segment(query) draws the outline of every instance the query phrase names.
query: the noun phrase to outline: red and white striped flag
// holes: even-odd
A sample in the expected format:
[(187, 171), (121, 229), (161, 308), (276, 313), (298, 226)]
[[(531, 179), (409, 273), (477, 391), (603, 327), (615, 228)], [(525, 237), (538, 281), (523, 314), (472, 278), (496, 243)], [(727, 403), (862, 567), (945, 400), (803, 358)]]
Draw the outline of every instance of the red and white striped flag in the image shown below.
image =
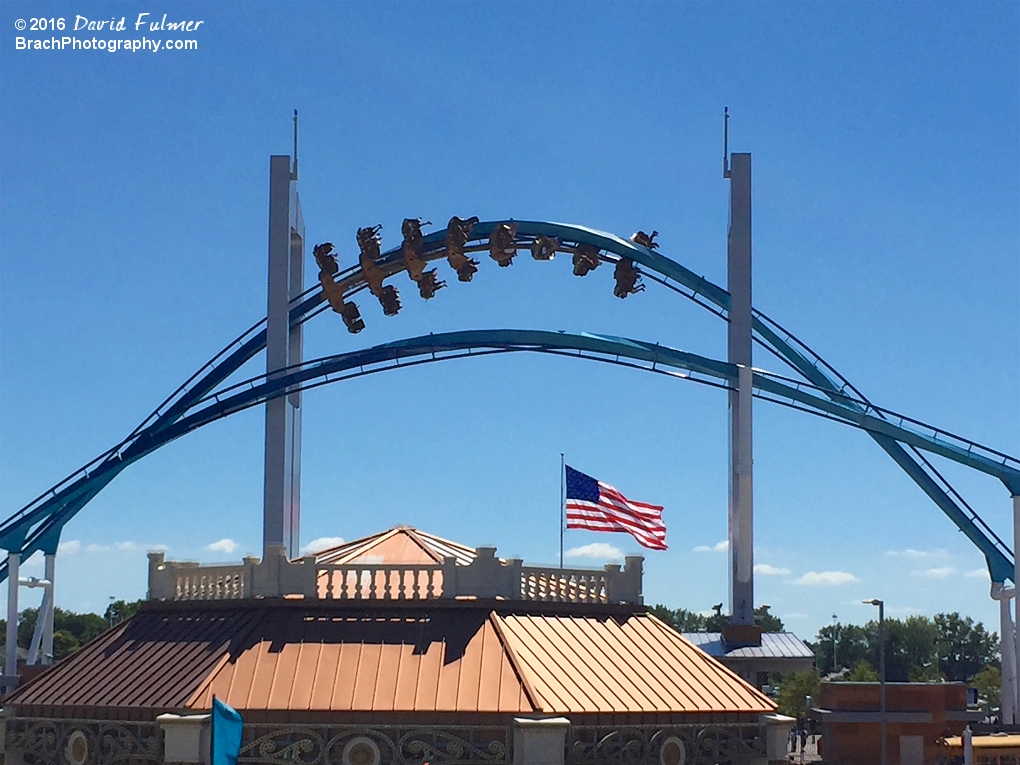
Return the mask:
[(643, 547), (658, 550), (668, 549), (665, 542), (666, 528), (662, 518), (663, 507), (630, 500), (614, 488), (574, 469), (566, 465), (566, 509), (567, 527), (597, 531), (630, 533)]

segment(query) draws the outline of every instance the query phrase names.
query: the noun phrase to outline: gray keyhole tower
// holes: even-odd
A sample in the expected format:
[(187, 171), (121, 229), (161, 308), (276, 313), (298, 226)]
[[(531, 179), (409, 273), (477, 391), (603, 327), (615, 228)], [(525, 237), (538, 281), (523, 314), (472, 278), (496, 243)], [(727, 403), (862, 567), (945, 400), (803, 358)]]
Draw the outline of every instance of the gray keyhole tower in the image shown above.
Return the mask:
[[(267, 375), (302, 362), (302, 326), (290, 328), (289, 305), (304, 289), (304, 251), (305, 231), (297, 185), (297, 115), (295, 111), (294, 157), (276, 154), (270, 158), (269, 251), (267, 326)], [(301, 419), (301, 392), (294, 392), (266, 403), (265, 427), (263, 556), (268, 557), (271, 546), (284, 546), (290, 559), (299, 556), (300, 539)]]

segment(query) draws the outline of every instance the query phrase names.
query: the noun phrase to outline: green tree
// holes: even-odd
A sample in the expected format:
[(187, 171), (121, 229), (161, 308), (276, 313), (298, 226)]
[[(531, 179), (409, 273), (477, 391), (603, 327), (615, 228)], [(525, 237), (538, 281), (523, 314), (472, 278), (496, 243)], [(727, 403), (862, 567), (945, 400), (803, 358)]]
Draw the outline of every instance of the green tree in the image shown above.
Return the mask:
[(76, 636), (67, 630), (62, 629), (60, 630), (55, 630), (53, 637), (53, 649), (54, 659), (59, 660), (65, 658), (76, 651), (80, 648), (80, 644)]
[(816, 698), (820, 689), (821, 676), (818, 669), (814, 668), (808, 672), (796, 673), (784, 675), (779, 687), (777, 701), (780, 713), (794, 717), (798, 717), (804, 715), (806, 711), (806, 697), (810, 695)]
[[(730, 617), (721, 613), (721, 607), (715, 609), (713, 614), (707, 617), (683, 608), (672, 610), (662, 605), (656, 605), (648, 609), (652, 614), (681, 632), (720, 632), (723, 626), (729, 623)], [(764, 632), (782, 632), (785, 628), (780, 618), (770, 613), (768, 605), (763, 605), (754, 610), (755, 623), (762, 628)]]
[(986, 715), (999, 714), (1001, 703), (1001, 672), (999, 668), (991, 665), (976, 674), (971, 680), (972, 685), (977, 688), (979, 696), (979, 702)]
[(818, 631), (814, 645), (816, 665), (824, 672), (830, 672), (854, 666), (869, 656), (869, 634), (865, 628), (857, 625), (849, 624), (845, 625), (837, 622), (833, 625), (826, 625)]
[(766, 605), (762, 605), (754, 609), (754, 618), (755, 624), (762, 628), (765, 633), (776, 633), (785, 631), (785, 625), (779, 617), (774, 615), (769, 612), (770, 606)]
[[(940, 679), (938, 663), (938, 629), (932, 620), (924, 616), (911, 616), (904, 620), (894, 619), (886, 620), (886, 679), (891, 682), (934, 680)], [(874, 629), (870, 661), (873, 667), (878, 667), (878, 623), (870, 622), (867, 626)]]
[(121, 600), (116, 600), (107, 607), (104, 617), (108, 624), (114, 626), (134, 616), (145, 601), (139, 600), (128, 602)]
[(938, 660), (940, 671), (947, 681), (969, 682), (971, 678), (989, 666), (998, 666), (997, 654), (998, 638), (996, 632), (988, 633), (981, 622), (976, 623), (969, 617), (962, 617), (957, 611), (949, 614), (937, 614), (933, 619), (938, 632)]
[(847, 680), (851, 682), (878, 682), (880, 678), (878, 674), (866, 659), (861, 659), (854, 667), (848, 676)]
[[(109, 627), (107, 621), (97, 614), (91, 613), (81, 614), (56, 607), (54, 611), (54, 638), (56, 642), (56, 633), (62, 631), (75, 639), (75, 650), (79, 647), (86, 644), (103, 632)], [(19, 615), (18, 636), (18, 646), (28, 649), (38, 618), (38, 608), (27, 608)], [(54, 646), (54, 657), (58, 654), (55, 641)]]
[(706, 618), (699, 614), (682, 608), (673, 610), (661, 605), (655, 605), (649, 609), (649, 612), (679, 632), (706, 632)]

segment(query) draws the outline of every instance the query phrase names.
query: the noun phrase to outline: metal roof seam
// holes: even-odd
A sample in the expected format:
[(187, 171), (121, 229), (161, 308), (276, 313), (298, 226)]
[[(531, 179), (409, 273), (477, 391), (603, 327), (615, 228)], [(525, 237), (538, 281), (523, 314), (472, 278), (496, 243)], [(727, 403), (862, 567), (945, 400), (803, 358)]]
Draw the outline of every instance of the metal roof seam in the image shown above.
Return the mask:
[[(262, 654), (262, 640), (250, 651), (253, 657), (252, 678), (257, 677), (259, 668), (260, 661)], [(252, 707), (253, 696), (255, 688), (255, 683), (251, 682), (248, 687), (243, 708), (247, 709)]]
[[(702, 653), (709, 661), (691, 662), (704, 687), (707, 691), (712, 686), (718, 693), (708, 700), (709, 708), (719, 712), (726, 709), (725, 704), (738, 704), (745, 707), (750, 706), (740, 696), (739, 692), (745, 684), (737, 675), (721, 665), (717, 660)], [(685, 640), (669, 626), (656, 619), (660, 638), (664, 639), (676, 646), (685, 654), (692, 658), (699, 654), (690, 654), (690, 650), (699, 650)], [(720, 695), (725, 703), (720, 705)], [(734, 682), (740, 683), (734, 689)]]
[(327, 708), (333, 710), (337, 708), (335, 703), (336, 695), (339, 685), (339, 677), (343, 654), (343, 646), (338, 644), (336, 662), (334, 669), (332, 682), (330, 686), (330, 693)]
[(529, 703), (535, 712), (541, 712), (545, 711), (541, 698), (536, 692), (528, 677), (521, 660), (508, 639), (504, 627), (505, 623), (502, 617), (493, 610), (489, 616), (501, 644), (503, 650), (509, 661)]
[(306, 709), (310, 711), (313, 707), (312, 699), (315, 689), (316, 682), (319, 677), (319, 669), (321, 664), (324, 647), (323, 642), (320, 640), (316, 645), (315, 663), (311, 673), (312, 681), (309, 689)]
[[(686, 682), (686, 688), (681, 688), (679, 683), (673, 682), (675, 686), (685, 701), (693, 708), (714, 709), (718, 701), (707, 684), (701, 686), (704, 693), (699, 693), (697, 685), (690, 682)], [(674, 644), (674, 657), (678, 649), (683, 667), (689, 676), (693, 677), (699, 674), (708, 676), (702, 667), (696, 662), (691, 661), (692, 657), (682, 644)], [(654, 622), (645, 622), (642, 626), (647, 628), (649, 624), (656, 624), (662, 629), (671, 629), (649, 613), (647, 616)], [(650, 646), (653, 652), (661, 656), (661, 644), (653, 645), (646, 638), (645, 643)]]
[(404, 531), (410, 539), (411, 539), (424, 551), (426, 555), (433, 559), (437, 564), (441, 564), (443, 559), (419, 534), (415, 528), (407, 528)]
[[(610, 645), (608, 630), (589, 629), (592, 632), (591, 639), (593, 643), (600, 641), (607, 652), (606, 655), (609, 661), (613, 661), (610, 657), (614, 654), (618, 656), (622, 655)], [(627, 709), (643, 710), (644, 706), (641, 699), (637, 698), (636, 693), (632, 694), (626, 693), (626, 689), (621, 683), (618, 691), (625, 694), (630, 700), (630, 705)], [(623, 632), (623, 625), (613, 619), (614, 622), (620, 627), (620, 631)], [(661, 696), (658, 700), (661, 704), (664, 700)], [(663, 710), (669, 708), (667, 705), (662, 705)], [(632, 688), (635, 692), (637, 688)]]
[(555, 711), (570, 712), (598, 711), (597, 702), (576, 683), (572, 689), (559, 679), (565, 656), (561, 655), (558, 659), (549, 649), (549, 642), (543, 634), (541, 617), (535, 618), (527, 615), (521, 616), (514, 615), (506, 621), (512, 628), (516, 627), (531, 638), (530, 644), (526, 644), (520, 636), (522, 647), (526, 647), (545, 671), (544, 678), (548, 687), (552, 678), (556, 678), (556, 683), (562, 688), (561, 701), (563, 707)]
[[(747, 683), (734, 672), (717, 660), (713, 659), (699, 649), (674, 630), (653, 615), (648, 614), (653, 623), (658, 626), (660, 634), (681, 648), (685, 652), (696, 651), (712, 660), (708, 662), (701, 662), (703, 672), (707, 677), (709, 668), (718, 676), (726, 679), (728, 689), (735, 692), (736, 690), (749, 691), (756, 701), (764, 701), (768, 707), (775, 708), (774, 702), (751, 685)], [(726, 699), (732, 703), (734, 699), (730, 692), (723, 691)]]
[[(622, 684), (619, 684), (614, 695), (621, 694), (628, 698), (624, 705), (630, 709), (642, 709), (641, 700), (636, 696), (638, 694), (629, 692)], [(590, 634), (586, 636), (591, 642), (601, 643), (605, 649), (612, 650), (605, 636), (599, 633), (602, 631), (595, 629), (589, 629)], [(600, 660), (596, 659), (601, 667), (606, 670), (612, 669), (604, 666)], [(585, 620), (585, 627), (591, 627), (591, 625)]]
[[(585, 671), (587, 669), (578, 656), (565, 649), (570, 644), (562, 639), (561, 631), (562, 625), (574, 617), (562, 617), (548, 620), (540, 617), (526, 617), (529, 624), (533, 625), (539, 633), (543, 633), (544, 641), (540, 644), (541, 648), (558, 669), (568, 665), (575, 673), (574, 687), (577, 693), (583, 696), (593, 712), (608, 706), (608, 699), (602, 694), (601, 690)], [(590, 711), (586, 709), (570, 711)]]
[[(223, 634), (230, 619), (229, 615), (210, 616), (205, 614), (187, 653), (195, 655), (198, 660), (192, 663), (201, 666), (206, 658), (212, 661), (214, 665), (219, 663), (219, 658), (204, 657), (203, 653), (217, 654), (221, 652), (225, 655), (229, 647), (229, 639)], [(178, 676), (174, 678), (176, 685), (172, 696), (168, 693), (166, 699), (175, 707), (186, 706), (189, 695), (189, 690), (193, 690), (196, 678), (188, 676)], [(167, 682), (168, 676), (153, 672), (149, 679), (149, 685), (145, 686), (129, 675), (123, 678), (127, 684), (134, 681), (135, 696), (128, 701), (133, 705), (141, 702), (149, 687), (162, 685)], [(172, 645), (167, 641), (153, 659), (152, 664), (163, 664), (173, 652)], [(177, 663), (188, 666), (188, 657), (184, 656), (184, 660)], [(212, 667), (209, 667), (203, 674), (207, 677)], [(164, 661), (163, 656), (168, 656)]]
[[(223, 668), (229, 661), (229, 652), (225, 651), (214, 668), (199, 685), (198, 687), (185, 704), (185, 707), (191, 709), (198, 708), (194, 706), (200, 699), (204, 697), (215, 679)], [(204, 706), (199, 708), (205, 708)]]
[(503, 618), (507, 636), (514, 645), (513, 651), (520, 659), (525, 672), (535, 679), (534, 686), (545, 712), (561, 712), (577, 704), (577, 700), (572, 697), (566, 687), (555, 675), (556, 668), (547, 666), (551, 657), (542, 656), (529, 645), (528, 638), (534, 644), (535, 636), (527, 634), (527, 629), (517, 623), (517, 615), (508, 615)]
[[(686, 693), (684, 684), (677, 679), (677, 675), (684, 669), (682, 657), (660, 651), (640, 639), (640, 630), (644, 625), (643, 616), (634, 616), (619, 624), (619, 629), (610, 634), (604, 635), (611, 654), (641, 657), (647, 661), (638, 660), (631, 681), (638, 685), (634, 690), (641, 690), (645, 697), (644, 702), (648, 707), (660, 710), (674, 710), (678, 707), (686, 711), (695, 712), (703, 710), (703, 705)], [(649, 668), (649, 659), (660, 671), (643, 672)], [(667, 666), (672, 672), (663, 671)]]
[[(585, 678), (591, 686), (592, 690), (608, 708), (617, 708), (630, 709), (629, 705), (621, 699), (616, 691), (623, 688), (612, 689), (609, 679), (613, 677), (612, 673), (602, 674), (595, 672), (583, 672), (593, 669), (585, 663), (580, 676)], [(566, 633), (569, 638), (575, 638), (573, 641), (560, 639), (561, 645), (581, 645), (580, 640), (575, 639), (582, 636), (589, 644), (595, 643), (591, 634), (589, 619), (584, 617), (569, 617), (555, 620), (553, 629), (557, 632)], [(591, 652), (590, 659), (594, 659), (594, 663), (601, 669), (605, 669), (599, 661), (597, 652)], [(618, 623), (613, 618), (605, 620), (605, 624), (612, 623), (618, 627)], [(578, 652), (571, 652), (580, 661), (584, 661)]]

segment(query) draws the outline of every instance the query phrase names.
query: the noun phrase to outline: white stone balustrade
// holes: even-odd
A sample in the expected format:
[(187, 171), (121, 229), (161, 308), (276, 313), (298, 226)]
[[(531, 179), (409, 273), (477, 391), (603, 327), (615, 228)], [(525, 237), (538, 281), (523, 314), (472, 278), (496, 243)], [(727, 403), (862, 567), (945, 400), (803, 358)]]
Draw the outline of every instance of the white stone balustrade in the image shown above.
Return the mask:
[(619, 564), (607, 564), (602, 570), (525, 565), (521, 559), (500, 560), (493, 547), (479, 547), (475, 558), (469, 565), (459, 565), (453, 557), (446, 558), (442, 564), (395, 564), (373, 563), (317, 564), (313, 555), (290, 562), (283, 546), (274, 547), (264, 561), (250, 556), (240, 564), (207, 566), (194, 562), (166, 562), (164, 552), (149, 553), (149, 598), (155, 600), (229, 600), (246, 598), (295, 596), (320, 600), (420, 600), (470, 598), (556, 602), (642, 604), (642, 556), (627, 556), (623, 569)]

